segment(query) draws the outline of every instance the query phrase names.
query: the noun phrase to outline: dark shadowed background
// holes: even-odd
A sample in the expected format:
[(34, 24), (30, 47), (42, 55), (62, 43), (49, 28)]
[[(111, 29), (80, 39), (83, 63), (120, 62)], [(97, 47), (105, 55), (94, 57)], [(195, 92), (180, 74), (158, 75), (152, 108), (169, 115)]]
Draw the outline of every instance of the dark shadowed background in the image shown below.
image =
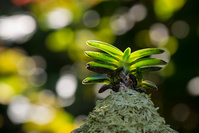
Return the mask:
[(81, 81), (86, 77), (93, 74), (85, 69), (86, 63), (91, 59), (83, 54), (85, 50), (96, 50), (85, 45), (87, 40), (97, 40), (107, 42), (121, 49), (122, 51), (129, 47), (134, 51), (141, 48), (154, 47), (165, 49), (165, 54), (155, 56), (169, 62), (167, 66), (162, 70), (157, 72), (144, 73), (144, 78), (152, 81), (158, 86), (159, 90), (155, 91), (148, 90), (147, 93), (152, 93), (152, 99), (160, 114), (172, 128), (182, 133), (199, 133), (199, 11), (199, 0), (127, 0), (119, 1), (97, 0), (1, 0), (0, 3), (0, 133), (68, 133), (72, 130), (79, 127), (83, 123), (82, 121), (94, 107), (96, 100), (106, 97), (109, 93), (109, 91), (99, 95), (97, 92), (101, 85), (82, 85)]

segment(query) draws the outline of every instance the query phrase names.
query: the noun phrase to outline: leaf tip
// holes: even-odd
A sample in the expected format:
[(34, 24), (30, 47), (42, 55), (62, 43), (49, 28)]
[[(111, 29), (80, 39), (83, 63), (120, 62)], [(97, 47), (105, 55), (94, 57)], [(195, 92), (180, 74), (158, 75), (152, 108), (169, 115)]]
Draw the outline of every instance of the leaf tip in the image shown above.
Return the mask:
[(131, 51), (131, 49), (132, 48), (128, 47), (124, 50), (127, 51)]
[(84, 51), (84, 54), (87, 55), (87, 51)]
[(94, 43), (98, 43), (102, 41), (92, 40), (87, 40), (86, 43), (89, 44)]
[(90, 44), (96, 40), (90, 40), (86, 41), (87, 46), (88, 45), (92, 45)]
[(142, 84), (143, 88), (146, 88), (147, 90), (147, 88), (155, 90), (158, 90), (158, 88), (153, 82), (146, 80), (141, 82), (143, 83)]
[(82, 82), (82, 84), (86, 84), (86, 80), (85, 78)]
[(169, 62), (167, 62), (163, 60), (162, 59), (162, 64), (165, 65), (169, 64), (167, 63)]
[(160, 49), (160, 53), (164, 53), (165, 51), (166, 50)]

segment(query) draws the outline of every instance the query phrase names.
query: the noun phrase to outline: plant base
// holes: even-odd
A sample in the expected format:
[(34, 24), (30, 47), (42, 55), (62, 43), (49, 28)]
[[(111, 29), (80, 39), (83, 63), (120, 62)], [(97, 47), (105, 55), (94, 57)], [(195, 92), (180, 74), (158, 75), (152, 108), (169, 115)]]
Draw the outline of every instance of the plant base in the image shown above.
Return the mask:
[(157, 111), (158, 109), (159, 108), (155, 108), (153, 103), (151, 100), (150, 95), (143, 93), (138, 92), (127, 88), (126, 88), (118, 92), (113, 92), (113, 93), (102, 100), (98, 100), (95, 107), (85, 120), (85, 124), (84, 124), (79, 128), (71, 132), (72, 133), (92, 133), (96, 132), (111, 133), (177, 133), (177, 132), (169, 127), (169, 125), (166, 125), (165, 122), (164, 118), (160, 117), (160, 116)]

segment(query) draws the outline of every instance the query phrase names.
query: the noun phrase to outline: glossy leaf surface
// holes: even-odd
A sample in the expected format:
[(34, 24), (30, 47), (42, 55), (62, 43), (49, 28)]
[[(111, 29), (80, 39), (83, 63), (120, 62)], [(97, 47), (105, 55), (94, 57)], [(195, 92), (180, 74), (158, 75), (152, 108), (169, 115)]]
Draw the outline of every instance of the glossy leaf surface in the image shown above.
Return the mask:
[[(145, 72), (154, 71), (158, 71), (162, 69), (164, 67), (152, 66), (149, 66), (140, 68), (141, 70), (141, 72)], [(136, 71), (136, 69), (134, 69), (130, 72), (133, 73), (137, 72)]]
[(165, 65), (168, 63), (160, 59), (154, 58), (141, 58), (143, 59), (139, 59), (132, 63), (131, 68), (130, 66), (130, 71), (132, 71), (138, 67), (142, 68), (140, 67), (142, 67), (154, 65)]
[(127, 60), (129, 57), (131, 52), (131, 48), (129, 46), (124, 52), (124, 57), (123, 55), (124, 60)]
[(119, 64), (119, 62), (110, 55), (105, 53), (97, 52), (87, 51), (84, 53), (88, 56), (101, 61), (116, 65), (117, 67)]
[(94, 76), (90, 76), (86, 78), (82, 81), (83, 84), (87, 84), (100, 83), (109, 84), (110, 82), (110, 78), (104, 75), (92, 75)]
[(156, 54), (160, 54), (166, 51), (164, 51), (164, 50), (156, 48), (148, 48), (144, 49), (138, 50), (132, 53), (131, 54), (129, 58), (129, 62), (136, 61), (134, 60), (138, 59), (148, 56)]
[(118, 68), (116, 66), (106, 63), (100, 62), (90, 61), (92, 62), (88, 62), (87, 65), (90, 66), (100, 67), (107, 68), (111, 70), (115, 70)]
[(158, 90), (158, 88), (153, 82), (146, 80), (144, 81), (142, 81), (142, 87), (147, 89), (151, 89)]
[(112, 45), (104, 42), (92, 40), (88, 41), (87, 42), (88, 45), (104, 51), (105, 52), (111, 55), (117, 59), (120, 60), (122, 60), (121, 56), (122, 57), (123, 56), (123, 52), (119, 49)]

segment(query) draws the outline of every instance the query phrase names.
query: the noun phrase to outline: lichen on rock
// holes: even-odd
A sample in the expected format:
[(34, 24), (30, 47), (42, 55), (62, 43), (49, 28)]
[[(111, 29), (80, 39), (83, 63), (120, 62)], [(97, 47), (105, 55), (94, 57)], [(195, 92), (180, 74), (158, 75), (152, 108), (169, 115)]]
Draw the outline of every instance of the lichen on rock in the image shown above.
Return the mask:
[(144, 94), (146, 93), (141, 93), (131, 89), (126, 88), (124, 89), (123, 89), (119, 92), (114, 92), (102, 100), (98, 100), (95, 107), (85, 120), (85, 123), (79, 128), (72, 132), (81, 133), (94, 133), (98, 132), (105, 133), (172, 133), (177, 132), (174, 130), (170, 128), (170, 126), (165, 124), (165, 120), (157, 113), (158, 108), (155, 108), (153, 103), (151, 100), (150, 95)]

